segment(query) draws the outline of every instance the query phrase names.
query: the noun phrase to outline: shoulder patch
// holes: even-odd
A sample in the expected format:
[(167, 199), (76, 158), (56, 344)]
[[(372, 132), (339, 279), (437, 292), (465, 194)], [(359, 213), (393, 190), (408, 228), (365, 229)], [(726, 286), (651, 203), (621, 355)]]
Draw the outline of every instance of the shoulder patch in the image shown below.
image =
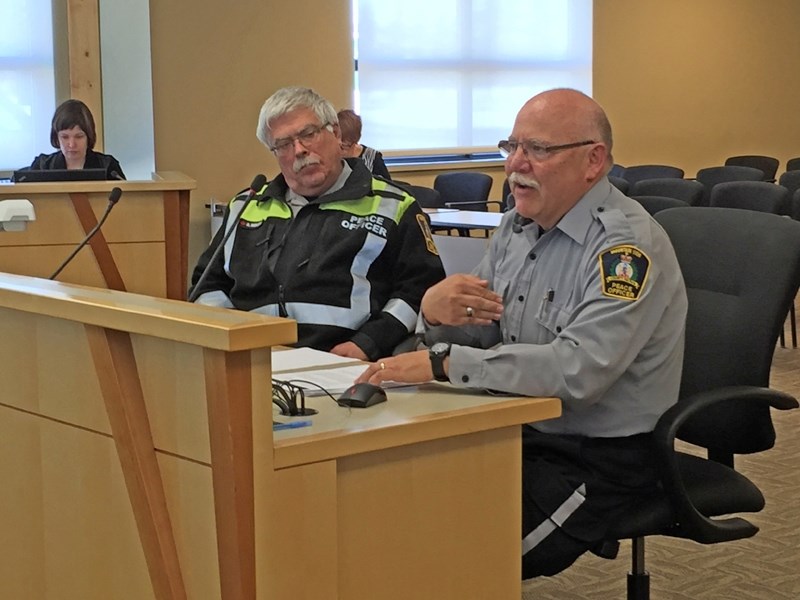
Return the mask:
[(650, 259), (646, 254), (634, 246), (617, 246), (600, 253), (598, 257), (601, 274), (602, 293), (607, 296), (632, 301), (637, 300), (645, 286), (650, 266)]
[(427, 219), (425, 213), (420, 213), (416, 215), (416, 219), (424, 237), (428, 251), (433, 254), (439, 256), (438, 250), (433, 239), (432, 233)]

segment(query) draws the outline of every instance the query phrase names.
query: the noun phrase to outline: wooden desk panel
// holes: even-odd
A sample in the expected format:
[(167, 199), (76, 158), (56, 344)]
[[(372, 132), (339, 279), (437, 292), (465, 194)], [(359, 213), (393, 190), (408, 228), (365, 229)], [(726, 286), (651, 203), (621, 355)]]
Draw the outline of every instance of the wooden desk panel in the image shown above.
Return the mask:
[(30, 200), (34, 206), (36, 221), (28, 223), (26, 231), (9, 233), (0, 236), (0, 271), (48, 278), (99, 220), (106, 209), (109, 192), (114, 187), (120, 187), (124, 194), (111, 211), (105, 224), (74, 261), (81, 259), (82, 264), (67, 267), (59, 276), (60, 281), (90, 285), (177, 299), (185, 298), (187, 288), (189, 208), (190, 191), (196, 187), (195, 181), (181, 174), (169, 172), (155, 175), (152, 181), (55, 182), (50, 183), (0, 184), (0, 199), (23, 198)]
[(288, 600), (439, 599), (476, 597), (516, 600), (520, 599), (520, 423), (558, 416), (561, 404), (555, 399), (494, 397), (437, 384), (389, 390), (389, 401), (366, 410), (349, 410), (321, 397), (311, 401), (320, 411), (309, 428), (271, 432), (270, 347), (294, 342), (296, 331), (292, 321), (131, 294), (0, 274), (0, 363), (7, 369), (0, 401), (0, 470), (5, 485), (0, 486), (0, 588), (19, 600), (131, 598), (137, 600)]

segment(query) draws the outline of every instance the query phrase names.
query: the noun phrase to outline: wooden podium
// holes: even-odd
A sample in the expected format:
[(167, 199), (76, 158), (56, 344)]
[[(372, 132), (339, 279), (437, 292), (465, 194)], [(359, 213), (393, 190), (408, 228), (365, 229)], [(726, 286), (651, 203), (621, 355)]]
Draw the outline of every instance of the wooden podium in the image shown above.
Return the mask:
[(555, 399), (490, 397), (436, 385), (390, 390), (388, 402), (363, 411), (344, 409), (325, 396), (308, 401), (319, 411), (309, 427), (272, 432), (271, 346), (291, 343), (297, 334), (294, 321), (16, 275), (0, 275), (0, 540), (0, 597), (18, 600), (85, 599), (161, 600), (438, 599), (520, 599), (520, 423), (559, 416), (561, 403)]
[(49, 277), (99, 220), (107, 206), (109, 192), (115, 187), (121, 188), (123, 195), (100, 230), (58, 277), (60, 281), (184, 300), (187, 292), (189, 207), (190, 191), (196, 187), (196, 182), (183, 174), (175, 172), (162, 172), (145, 181), (100, 181), (0, 184), (0, 199), (25, 198), (33, 203), (37, 221), (28, 223), (26, 232), (0, 235), (0, 271), (40, 277)]

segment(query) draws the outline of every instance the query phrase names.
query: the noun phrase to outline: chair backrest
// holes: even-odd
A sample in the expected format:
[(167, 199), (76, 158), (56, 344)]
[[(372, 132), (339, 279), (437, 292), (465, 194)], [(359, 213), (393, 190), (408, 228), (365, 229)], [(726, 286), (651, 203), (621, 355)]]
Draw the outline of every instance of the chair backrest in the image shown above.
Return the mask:
[(800, 189), (800, 170), (795, 170), (793, 171), (785, 171), (780, 177), (778, 183), (786, 188), (792, 196), (797, 189)]
[(683, 201), (692, 206), (698, 206), (702, 200), (705, 188), (702, 183), (693, 180), (671, 177), (667, 178), (658, 178), (641, 180), (632, 185), (630, 191), (632, 195), (659, 196), (675, 198)]
[(733, 156), (726, 159), (724, 164), (728, 166), (745, 166), (755, 168), (760, 170), (764, 173), (763, 180), (766, 181), (774, 182), (779, 164), (779, 160), (773, 157), (762, 155), (743, 155), (739, 156)]
[(433, 187), (440, 193), (443, 203), (470, 203), (470, 206), (465, 205), (461, 207), (468, 210), (487, 210), (487, 202), (493, 181), (491, 176), (484, 173), (483, 172), (453, 172), (443, 173), (436, 176)]
[(441, 198), (440, 194), (437, 190), (423, 186), (409, 184), (404, 186), (414, 197), (422, 208), (440, 208), (444, 207), (444, 203)]
[(628, 193), (630, 186), (629, 182), (626, 179), (608, 174), (608, 179), (611, 184), (618, 189), (624, 194)]
[(696, 180), (704, 185), (704, 192), (701, 206), (708, 206), (712, 189), (716, 184), (729, 181), (762, 181), (764, 176), (762, 170), (749, 167), (728, 165), (730, 166), (716, 166), (700, 169), (697, 173)]
[(677, 167), (666, 165), (651, 164), (647, 165), (636, 165), (626, 167), (622, 176), (632, 185), (639, 181), (646, 179), (674, 177), (675, 178), (683, 178), (684, 174), (683, 169)]
[(797, 221), (800, 221), (800, 188), (793, 193), (791, 201), (791, 218)]
[[(693, 207), (663, 210), (654, 217), (666, 230), (675, 249), (689, 297), (684, 358), (680, 398), (729, 385), (768, 386), (772, 358), (777, 339), (800, 282), (800, 223), (777, 215), (736, 209)], [(683, 426), (678, 434), (680, 438), (719, 454), (736, 454), (756, 452), (773, 447), (775, 434), (768, 408), (740, 407), (733, 409), (728, 404), (724, 409), (703, 411)]]
[(625, 177), (624, 176), (625, 167), (621, 165), (614, 163), (611, 168), (608, 174), (610, 176), (621, 178)]
[(800, 157), (796, 157), (788, 160), (786, 166), (786, 171), (800, 170)]
[(669, 208), (688, 207), (688, 203), (679, 199), (661, 196), (641, 195), (643, 196), (630, 196), (635, 200), (641, 204), (651, 216), (661, 211)]
[(789, 216), (791, 212), (790, 205), (790, 194), (785, 187), (773, 183), (762, 181), (733, 181), (720, 183), (713, 187), (710, 198), (710, 206), (715, 207), (751, 210)]

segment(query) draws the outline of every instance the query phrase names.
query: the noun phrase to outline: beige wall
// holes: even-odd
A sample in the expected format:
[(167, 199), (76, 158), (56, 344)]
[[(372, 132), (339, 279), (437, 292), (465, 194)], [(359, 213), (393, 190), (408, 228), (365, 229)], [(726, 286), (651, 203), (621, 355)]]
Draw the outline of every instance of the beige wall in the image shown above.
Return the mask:
[[(793, 76), (800, 61), (800, 1), (785, 0), (595, 0), (594, 87), (596, 98), (605, 106), (616, 132), (615, 157), (620, 164), (665, 163), (681, 166), (692, 177), (700, 167), (720, 164), (728, 154), (751, 153), (771, 154), (783, 160), (800, 154), (800, 121), (794, 116), (800, 85)], [(209, 240), (208, 212), (202, 206), (210, 197), (225, 199), (246, 186), (259, 171), (273, 178), (277, 165), (253, 135), (262, 100), (279, 87), (291, 84), (311, 85), (339, 106), (350, 104), (352, 73), (349, 0), (240, 0), (236, 2), (172, 0), (151, 3), (156, 162), (158, 170), (180, 170), (198, 179), (198, 189), (193, 196), (190, 265)], [(398, 173), (399, 178), (420, 183), (432, 180), (433, 172)], [(492, 174), (501, 183), (503, 174), (496, 168)], [(497, 184), (491, 196), (499, 195)]]
[(209, 213), (203, 206), (212, 197), (224, 201), (249, 184), (256, 174), (263, 173), (270, 179), (279, 171), (271, 154), (254, 136), (260, 108), (266, 98), (278, 88), (288, 85), (305, 85), (313, 87), (339, 107), (352, 105), (353, 66), (349, 0), (238, 0), (234, 2), (214, 2), (207, 0), (170, 0), (150, 2), (156, 169), (181, 171), (197, 180), (198, 188), (193, 194), (190, 237), (190, 269), (210, 238)]
[(800, 155), (800, 120), (795, 117), (800, 84), (796, 76), (800, 62), (800, 1), (788, 0), (595, 0), (594, 96), (605, 106), (615, 131), (615, 158), (619, 164), (666, 163), (681, 167), (692, 177), (699, 168), (721, 164), (727, 156), (738, 154), (768, 154), (779, 158), (783, 165), (788, 158)]

